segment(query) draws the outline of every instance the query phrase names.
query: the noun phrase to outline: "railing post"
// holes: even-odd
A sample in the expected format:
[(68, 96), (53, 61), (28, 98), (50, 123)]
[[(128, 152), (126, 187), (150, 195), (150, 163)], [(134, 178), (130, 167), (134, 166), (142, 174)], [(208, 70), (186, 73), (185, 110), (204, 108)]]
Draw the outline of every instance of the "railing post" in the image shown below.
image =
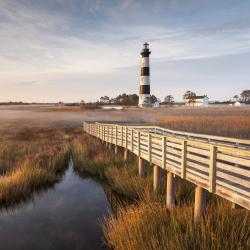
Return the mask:
[(132, 129), (131, 132), (131, 151), (133, 154), (134, 149), (133, 151), (134, 148), (133, 145), (135, 144), (133, 143), (134, 137), (134, 129)]
[(186, 163), (187, 147), (187, 141), (183, 141), (182, 144), (182, 149), (181, 164), (181, 178), (185, 179), (186, 177)]
[(103, 124), (102, 128), (103, 140), (104, 146), (106, 144), (105, 135), (105, 126)]
[(104, 143), (103, 130), (103, 125), (101, 125), (101, 131), (102, 143)]
[(115, 145), (117, 145), (118, 138), (117, 137), (118, 133), (117, 132), (117, 126), (115, 126)]
[(127, 161), (128, 159), (128, 130), (126, 125), (125, 130), (125, 143), (124, 156), (124, 160)]
[(111, 145), (112, 141), (112, 126), (109, 126), (109, 142)]
[(102, 135), (103, 143), (105, 141), (104, 132), (104, 125), (102, 125)]
[(165, 169), (166, 169), (166, 138), (164, 135), (162, 138), (162, 168)]
[(115, 154), (118, 154), (118, 150), (117, 141), (117, 126), (115, 126)]
[(140, 147), (140, 131), (138, 131), (138, 139), (137, 143), (138, 149), (138, 172), (140, 177), (143, 177), (145, 174), (145, 170), (146, 164), (145, 160), (141, 158)]
[(200, 221), (204, 213), (206, 200), (206, 190), (199, 186), (198, 185), (195, 189), (195, 197), (194, 218), (194, 222), (197, 223)]
[(109, 143), (111, 143), (112, 137), (112, 127), (110, 125), (108, 130), (109, 136)]
[(108, 124), (107, 129), (107, 142), (110, 143), (110, 126)]
[(112, 145), (113, 141), (113, 125), (111, 125), (111, 140), (110, 142)]
[(108, 128), (109, 127), (105, 126), (105, 141), (108, 142)]
[(104, 134), (106, 134), (105, 138), (106, 136), (106, 142), (108, 146), (109, 138), (109, 128), (110, 127), (106, 126), (106, 133)]
[(175, 181), (173, 173), (169, 172), (167, 172), (167, 182), (166, 203), (168, 209), (172, 209), (175, 205), (175, 199), (176, 201), (175, 194)]
[(137, 145), (138, 153), (137, 153), (140, 158), (140, 135), (141, 137), (140, 131), (138, 131), (137, 136)]
[(159, 190), (160, 180), (161, 172), (160, 172), (161, 170), (159, 166), (155, 165), (154, 165), (153, 180), (153, 188), (155, 193), (157, 194)]
[(216, 165), (217, 151), (217, 147), (213, 145), (212, 145), (210, 149), (210, 163), (209, 170), (210, 168), (209, 175), (209, 191), (213, 193), (215, 192), (216, 182)]
[(125, 145), (127, 150), (128, 148), (128, 129), (126, 125), (126, 131), (125, 129), (126, 134), (125, 137), (126, 135), (125, 140)]
[(103, 124), (102, 128), (103, 140), (105, 143), (105, 126)]
[(108, 128), (109, 127), (105, 126), (105, 141), (108, 142)]
[(151, 150), (151, 135), (149, 132), (148, 137), (148, 160), (150, 164), (152, 163)]
[(121, 126), (121, 145), (123, 148), (123, 126)]

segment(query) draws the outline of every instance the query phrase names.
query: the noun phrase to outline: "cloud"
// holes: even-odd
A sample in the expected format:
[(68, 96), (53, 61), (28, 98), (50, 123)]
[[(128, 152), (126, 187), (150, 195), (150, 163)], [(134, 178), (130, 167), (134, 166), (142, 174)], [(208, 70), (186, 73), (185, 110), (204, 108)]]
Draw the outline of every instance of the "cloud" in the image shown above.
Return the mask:
[[(106, 78), (106, 83), (116, 87), (117, 92), (123, 88), (124, 81), (117, 83), (120, 79), (119, 74), (128, 81), (136, 83), (138, 76), (136, 70), (139, 66), (141, 44), (145, 41), (149, 41), (152, 52), (152, 64), (159, 68), (158, 63), (165, 65), (169, 62), (178, 62), (188, 63), (188, 60), (201, 60), (213, 58), (224, 58), (228, 56), (247, 54), (250, 50), (250, 5), (248, 1), (208, 1), (182, 1), (178, 0), (160, 1), (137, 1), (125, 0), (121, 1), (77, 0), (69, 1), (63, 0), (45, 1), (25, 0), (13, 1), (0, 0), (0, 87), (7, 84), (36, 88), (41, 85), (48, 86), (48, 85), (60, 87), (60, 82), (65, 82), (64, 77), (71, 83), (87, 80), (89, 84), (95, 86), (96, 96), (100, 95), (98, 86), (102, 84), (102, 78)], [(0, 98), (10, 98), (10, 93), (1, 91)], [(137, 86), (129, 85), (131, 89), (137, 91)], [(131, 75), (126, 76), (120, 72), (126, 72)], [(63, 96), (66, 98), (67, 94), (66, 90)], [(91, 88), (85, 85), (86, 90)], [(177, 67), (174, 72), (179, 72)]]

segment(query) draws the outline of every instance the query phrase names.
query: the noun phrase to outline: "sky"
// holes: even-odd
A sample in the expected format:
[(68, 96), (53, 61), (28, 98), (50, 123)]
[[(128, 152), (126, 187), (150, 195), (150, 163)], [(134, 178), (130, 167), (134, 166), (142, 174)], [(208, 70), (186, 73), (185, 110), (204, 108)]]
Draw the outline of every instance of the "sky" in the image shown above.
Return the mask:
[(211, 101), (218, 100), (228, 100), (245, 89), (250, 89), (250, 0), (148, 0), (141, 1), (124, 0), (0, 0), (0, 101), (59, 102), (94, 101), (105, 95), (114, 97), (121, 93), (138, 93), (140, 76), (140, 52), (145, 41), (150, 44), (151, 93), (162, 99), (167, 95), (172, 94), (177, 102), (181, 100), (183, 93), (187, 90), (193, 91), (198, 95), (207, 94)]

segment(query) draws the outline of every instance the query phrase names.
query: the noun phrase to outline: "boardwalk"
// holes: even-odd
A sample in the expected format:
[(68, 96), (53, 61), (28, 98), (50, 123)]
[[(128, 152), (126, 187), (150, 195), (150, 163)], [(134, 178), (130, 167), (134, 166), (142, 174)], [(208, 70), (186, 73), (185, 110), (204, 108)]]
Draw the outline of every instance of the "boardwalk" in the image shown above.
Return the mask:
[(250, 210), (250, 140), (246, 140), (205, 135), (168, 130), (163, 128), (150, 126), (125, 126), (117, 124), (113, 124), (92, 122), (84, 122), (84, 131), (98, 138), (107, 143), (114, 144), (116, 149), (120, 147), (124, 148), (125, 156), (129, 150), (139, 157), (139, 171), (143, 171), (143, 166), (146, 161), (154, 165), (154, 188), (156, 192), (159, 184), (160, 167), (168, 172), (167, 201), (167, 205), (170, 209), (174, 204), (174, 174), (196, 185), (195, 216), (199, 217), (203, 209), (205, 190), (218, 195), (240, 206)]

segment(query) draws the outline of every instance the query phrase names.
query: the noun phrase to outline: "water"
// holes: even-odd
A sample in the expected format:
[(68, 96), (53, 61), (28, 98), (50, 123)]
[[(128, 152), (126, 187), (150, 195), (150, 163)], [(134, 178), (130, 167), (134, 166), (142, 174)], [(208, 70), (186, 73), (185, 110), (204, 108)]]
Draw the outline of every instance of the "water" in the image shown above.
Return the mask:
[(69, 250), (78, 249), (106, 249), (103, 245), (101, 222), (103, 216), (108, 214), (111, 210), (110, 206), (102, 186), (91, 179), (81, 179), (73, 170), (71, 162), (61, 182), (56, 185), (54, 189), (35, 195), (33, 200), (20, 207), (7, 212), (3, 211), (0, 215), (0, 250), (25, 249), (58, 249), (62, 250), (71, 249)]

